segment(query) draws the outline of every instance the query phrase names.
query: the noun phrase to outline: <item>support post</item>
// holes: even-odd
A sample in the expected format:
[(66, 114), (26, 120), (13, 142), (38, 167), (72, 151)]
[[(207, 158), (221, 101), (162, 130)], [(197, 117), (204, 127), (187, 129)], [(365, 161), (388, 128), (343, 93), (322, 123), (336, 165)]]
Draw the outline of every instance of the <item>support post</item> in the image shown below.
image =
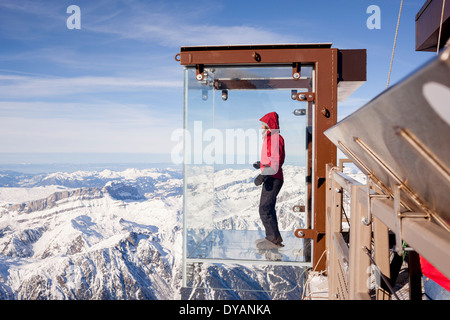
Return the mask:
[[(350, 238), (350, 251), (349, 282), (349, 300), (365, 300), (370, 299), (368, 292), (368, 282), (370, 270), (370, 260), (363, 250), (364, 247), (371, 248), (371, 243), (372, 231), (371, 225), (366, 225), (362, 222), (367, 212), (363, 205), (367, 203), (365, 197), (366, 193), (360, 189), (364, 186), (351, 186), (351, 215)], [(359, 194), (361, 194), (363, 199), (359, 199)]]
[[(374, 253), (375, 255), (374, 260), (380, 271), (385, 277), (389, 279), (391, 277), (390, 273), (389, 240), (389, 230), (378, 218), (374, 217), (373, 221)], [(377, 287), (376, 294), (376, 300), (391, 300), (391, 294), (386, 284), (381, 280)]]

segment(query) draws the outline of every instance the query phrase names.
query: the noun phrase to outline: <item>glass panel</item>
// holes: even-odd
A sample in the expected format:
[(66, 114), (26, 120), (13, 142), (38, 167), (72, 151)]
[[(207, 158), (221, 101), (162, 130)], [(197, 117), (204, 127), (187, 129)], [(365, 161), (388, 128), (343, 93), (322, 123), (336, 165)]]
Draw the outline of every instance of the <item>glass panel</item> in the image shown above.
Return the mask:
[(213, 227), (214, 194), (212, 191), (214, 187), (213, 181), (214, 167), (212, 163), (205, 163), (203, 160), (203, 131), (213, 129), (213, 112), (214, 108), (213, 101), (213, 91), (211, 86), (196, 80), (195, 69), (185, 69), (185, 98), (184, 123), (185, 131), (184, 154), (184, 229), (188, 230), (185, 242), (185, 255), (189, 257), (198, 244), (203, 243), (209, 232)]
[[(205, 79), (197, 81), (195, 68), (185, 68), (185, 178), (184, 183), (185, 277), (191, 279), (188, 275), (193, 268), (188, 264), (197, 263), (239, 263), (277, 265), (295, 268), (311, 265), (311, 239), (299, 239), (294, 236), (295, 229), (308, 227), (308, 195), (306, 170), (308, 153), (308, 118), (312, 104), (295, 100), (295, 93), (312, 91), (313, 66), (302, 66), (302, 76), (300, 80), (293, 80), (291, 66), (267, 66), (263, 67), (223, 67), (205, 68)], [(275, 111), (279, 115), (280, 133), (284, 137), (286, 156), (283, 167), (284, 183), (278, 196), (276, 208), (279, 228), (283, 239), (284, 247), (272, 250), (258, 250), (254, 242), (265, 237), (265, 231), (259, 216), (259, 203), (262, 187), (254, 185), (253, 180), (261, 171), (253, 168), (252, 164), (259, 160), (263, 141), (261, 125), (259, 119), (266, 114)], [(194, 286), (193, 281), (185, 281), (185, 286)], [(292, 290), (284, 286), (282, 290)]]

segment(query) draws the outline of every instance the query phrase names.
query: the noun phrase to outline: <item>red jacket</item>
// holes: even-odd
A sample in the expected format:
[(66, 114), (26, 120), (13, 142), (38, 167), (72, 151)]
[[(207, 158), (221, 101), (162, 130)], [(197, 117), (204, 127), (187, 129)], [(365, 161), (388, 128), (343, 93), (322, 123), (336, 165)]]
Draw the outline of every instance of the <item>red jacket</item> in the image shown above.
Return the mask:
[(427, 277), (431, 279), (442, 287), (446, 289), (448, 291), (450, 291), (450, 280), (432, 265), (425, 259), (421, 256), (420, 257), (420, 261), (422, 273), (425, 277)]
[(274, 111), (263, 116), (260, 120), (269, 126), (270, 130), (267, 130), (266, 136), (264, 138), (261, 154), (261, 171), (263, 172), (268, 165), (275, 173), (269, 176), (277, 179), (284, 180), (282, 166), (284, 162), (285, 158), (285, 154), (284, 141), (283, 137), (279, 133), (279, 127), (278, 114)]

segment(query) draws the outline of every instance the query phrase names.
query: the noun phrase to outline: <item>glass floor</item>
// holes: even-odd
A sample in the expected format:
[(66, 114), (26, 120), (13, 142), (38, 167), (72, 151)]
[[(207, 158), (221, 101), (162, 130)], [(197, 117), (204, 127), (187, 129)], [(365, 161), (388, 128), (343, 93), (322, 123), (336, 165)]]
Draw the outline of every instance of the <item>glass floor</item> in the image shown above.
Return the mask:
[(267, 250), (258, 249), (256, 246), (256, 241), (264, 238), (264, 230), (216, 230), (190, 230), (187, 234), (187, 259), (192, 262), (205, 262), (205, 260), (213, 260), (218, 263), (222, 262), (245, 263), (258, 264), (258, 262), (262, 264), (284, 265), (307, 266), (311, 266), (311, 248), (310, 239), (300, 239), (296, 237), (293, 232), (281, 231), (281, 234), (284, 240), (284, 247)]

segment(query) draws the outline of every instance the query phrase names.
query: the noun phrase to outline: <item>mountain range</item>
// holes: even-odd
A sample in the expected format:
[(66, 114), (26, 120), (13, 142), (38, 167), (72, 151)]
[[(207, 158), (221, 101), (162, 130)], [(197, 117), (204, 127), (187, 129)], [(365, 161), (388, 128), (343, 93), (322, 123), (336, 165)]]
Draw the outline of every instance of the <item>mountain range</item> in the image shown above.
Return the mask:
[[(0, 299), (28, 300), (33, 299), (63, 300), (70, 299), (97, 299), (101, 300), (138, 299), (176, 300), (181, 299), (300, 299), (302, 294), (302, 282), (303, 268), (283, 266), (204, 264), (197, 266), (204, 277), (197, 282), (199, 288), (182, 288), (183, 211), (183, 171), (171, 168), (154, 168), (150, 169), (139, 169), (64, 172), (35, 174), (27, 174), (10, 171), (0, 171)], [(252, 183), (256, 171), (227, 169), (216, 172), (214, 188), (219, 215), (216, 220), (216, 227), (241, 228), (261, 228), (257, 212), (260, 189)], [(292, 206), (303, 201), (304, 189), (298, 187), (301, 180), (305, 178), (304, 168), (286, 166), (285, 176), (289, 177), (280, 193), (277, 207), (281, 227), (287, 231), (304, 226), (304, 217), (291, 211)]]

